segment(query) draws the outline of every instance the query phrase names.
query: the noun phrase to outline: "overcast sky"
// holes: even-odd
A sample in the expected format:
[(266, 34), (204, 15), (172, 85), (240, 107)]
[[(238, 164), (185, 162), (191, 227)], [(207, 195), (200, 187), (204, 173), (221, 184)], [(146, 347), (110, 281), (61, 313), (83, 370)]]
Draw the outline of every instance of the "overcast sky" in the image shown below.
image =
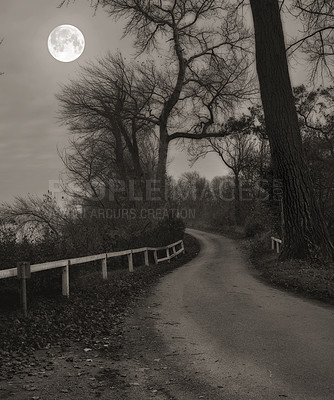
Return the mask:
[[(57, 147), (62, 148), (66, 146), (69, 136), (67, 131), (57, 123), (56, 115), (58, 106), (54, 95), (59, 91), (59, 84), (68, 82), (70, 78), (74, 78), (80, 64), (105, 54), (109, 50), (113, 52), (119, 50), (128, 55), (133, 55), (130, 38), (122, 39), (122, 23), (116, 23), (100, 9), (94, 17), (93, 12), (86, 1), (78, 1), (69, 7), (57, 8), (60, 0), (1, 0), (0, 11), (0, 35), (4, 40), (0, 48), (0, 71), (5, 73), (0, 78), (0, 160), (1, 164), (0, 175), (0, 201), (10, 201), (14, 195), (37, 194), (47, 193), (49, 182), (58, 178), (63, 166), (57, 154)], [(78, 60), (70, 63), (63, 63), (56, 60), (50, 55), (47, 46), (47, 40), (50, 33), (55, 27), (64, 24), (77, 26), (85, 36), (86, 46), (84, 53)], [(224, 172), (224, 167), (218, 158), (211, 156), (197, 163), (193, 169), (198, 171), (210, 179)], [(176, 151), (174, 147), (171, 152), (171, 162), (169, 166), (169, 173), (176, 176), (189, 169), (186, 154)]]

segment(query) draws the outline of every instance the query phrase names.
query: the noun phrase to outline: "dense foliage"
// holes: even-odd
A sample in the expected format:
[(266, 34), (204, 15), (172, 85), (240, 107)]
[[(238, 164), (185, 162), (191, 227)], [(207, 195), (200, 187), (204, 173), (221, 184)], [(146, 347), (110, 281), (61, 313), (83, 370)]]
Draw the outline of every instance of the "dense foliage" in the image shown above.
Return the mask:
[[(95, 217), (90, 214), (83, 214), (79, 216), (68, 217), (61, 230), (56, 233), (44, 227), (38, 230), (34, 229), (30, 230), (26, 228), (22, 237), (22, 230), (17, 231), (17, 225), (3, 225), (0, 229), (0, 269), (6, 269), (16, 267), (18, 261), (27, 261), (32, 264), (97, 254), (128, 249), (133, 249), (146, 246), (153, 247), (165, 246), (183, 238), (185, 226), (183, 221), (175, 216), (169, 216), (161, 213), (161, 218), (140, 218), (135, 216), (131, 219), (127, 218), (110, 219)], [(36, 294), (48, 291), (61, 292), (61, 269), (57, 269), (33, 274), (29, 281), (28, 290), (29, 294)], [(0, 280), (0, 301), (7, 303), (14, 301), (18, 298), (18, 284), (16, 278)], [(101, 261), (77, 265), (71, 269), (71, 279), (82, 274), (101, 270)], [(128, 264), (127, 256), (112, 259), (108, 261), (109, 269), (127, 268)], [(134, 265), (144, 265), (144, 260), (142, 254), (134, 254)]]

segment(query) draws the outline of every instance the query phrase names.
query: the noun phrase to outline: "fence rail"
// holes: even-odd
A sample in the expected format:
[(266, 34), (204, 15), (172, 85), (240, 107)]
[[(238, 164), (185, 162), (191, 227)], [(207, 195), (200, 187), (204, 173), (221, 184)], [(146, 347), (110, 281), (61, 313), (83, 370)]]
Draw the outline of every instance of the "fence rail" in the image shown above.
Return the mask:
[(282, 240), (274, 237), (271, 237), (271, 244), (272, 250), (275, 250), (276, 247), (276, 252), (279, 253), (280, 251), (280, 247), (282, 244)]
[[(145, 266), (149, 266), (149, 251), (153, 252), (155, 264), (168, 260), (169, 262), (172, 258), (185, 251), (183, 240), (180, 240), (167, 246), (155, 248), (153, 247), (146, 247), (121, 251), (105, 253), (95, 255), (49, 262), (38, 264), (30, 265), (30, 272), (34, 273), (53, 269), (62, 268), (62, 295), (69, 297), (69, 272), (70, 266), (94, 261), (98, 260), (102, 260), (102, 275), (103, 279), (107, 279), (108, 274), (107, 267), (107, 259), (122, 256), (128, 256), (128, 263), (129, 271), (132, 272), (134, 267), (133, 262), (133, 254), (144, 253)], [(0, 280), (18, 276), (18, 267), (4, 270), (0, 270)], [(158, 259), (158, 251), (162, 251), (166, 250), (166, 256)]]

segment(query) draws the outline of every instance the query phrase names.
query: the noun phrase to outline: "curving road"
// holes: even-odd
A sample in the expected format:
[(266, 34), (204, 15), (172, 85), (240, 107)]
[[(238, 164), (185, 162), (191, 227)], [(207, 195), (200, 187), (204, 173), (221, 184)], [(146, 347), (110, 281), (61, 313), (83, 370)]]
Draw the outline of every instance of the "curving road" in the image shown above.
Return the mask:
[[(220, 398), (231, 400), (261, 399), (266, 400), (286, 398), (296, 400), (334, 400), (334, 308), (313, 301), (305, 300), (268, 286), (260, 282), (249, 269), (246, 259), (233, 240), (218, 235), (192, 230), (187, 230), (201, 242), (201, 251), (196, 259), (161, 280), (151, 300), (156, 305), (155, 312), (158, 317), (155, 322), (155, 328), (160, 334), (169, 353), (176, 356), (181, 369), (196, 376), (207, 387), (219, 388)], [(206, 399), (218, 397), (199, 396)]]

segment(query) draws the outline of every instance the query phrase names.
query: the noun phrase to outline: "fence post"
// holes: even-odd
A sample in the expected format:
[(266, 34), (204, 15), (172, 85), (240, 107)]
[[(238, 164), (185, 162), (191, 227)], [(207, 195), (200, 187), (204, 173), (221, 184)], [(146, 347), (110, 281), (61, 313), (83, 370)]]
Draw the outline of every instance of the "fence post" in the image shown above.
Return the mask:
[(132, 249), (130, 254), (128, 254), (128, 255), (129, 271), (132, 272), (133, 272), (133, 258)]
[(107, 264), (107, 254), (105, 254), (105, 256), (102, 260), (102, 276), (105, 281), (108, 277)]
[(26, 319), (27, 315), (27, 299), (26, 280), (31, 277), (30, 264), (27, 262), (19, 262), (17, 265), (17, 271), (18, 277), (21, 282), (21, 300), (23, 311), (24, 316)]
[(166, 250), (166, 254), (168, 258), (168, 262), (170, 263), (170, 251), (168, 247)]
[(183, 240), (181, 242), (182, 253), (185, 254), (185, 250)]
[(271, 247), (273, 251), (275, 248), (275, 240), (274, 242), (273, 238), (271, 238)]
[(279, 252), (279, 247), (280, 243), (278, 242), (276, 242), (276, 250), (278, 254)]
[(149, 260), (148, 251), (147, 248), (144, 252), (145, 262), (145, 266), (149, 266)]
[(62, 295), (68, 297), (69, 297), (70, 290), (69, 285), (69, 270), (70, 260), (67, 260), (67, 264), (66, 266), (62, 268)]
[(154, 256), (155, 264), (158, 264), (157, 250), (154, 250)]

